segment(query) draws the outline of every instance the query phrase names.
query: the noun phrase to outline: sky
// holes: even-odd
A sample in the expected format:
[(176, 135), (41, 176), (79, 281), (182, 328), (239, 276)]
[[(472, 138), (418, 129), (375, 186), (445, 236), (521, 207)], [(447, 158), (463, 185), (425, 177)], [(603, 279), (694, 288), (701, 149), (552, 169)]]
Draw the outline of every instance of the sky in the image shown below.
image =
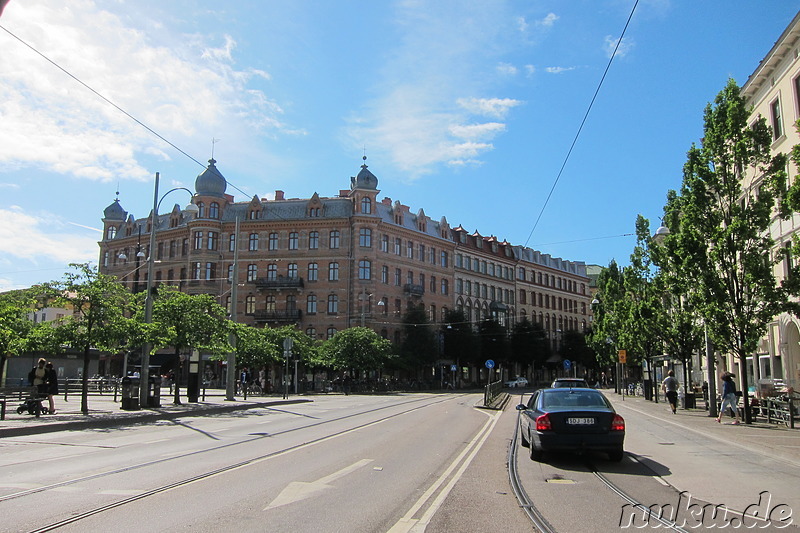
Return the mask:
[[(136, 218), (147, 217), (153, 205), (154, 173), (161, 173), (161, 192), (173, 187), (191, 188), (212, 154), (238, 202), (257, 196), (272, 199), (279, 189), (289, 198), (337, 195), (359, 171), (363, 156), (378, 180), (379, 198), (389, 197), (433, 218), (569, 260), (605, 266), (613, 260), (626, 265), (635, 243), (634, 224), (641, 213), (656, 231), (668, 190), (679, 188), (687, 150), (702, 137), (702, 111), (732, 77), (742, 86), (800, 9), (800, 0), (401, 0), (232, 0), (224, 3), (199, 0), (9, 0), (0, 23), (0, 292), (62, 278), (70, 263), (98, 262), (103, 211), (118, 195), (122, 206)], [(175, 191), (163, 199), (161, 213), (190, 199)]]

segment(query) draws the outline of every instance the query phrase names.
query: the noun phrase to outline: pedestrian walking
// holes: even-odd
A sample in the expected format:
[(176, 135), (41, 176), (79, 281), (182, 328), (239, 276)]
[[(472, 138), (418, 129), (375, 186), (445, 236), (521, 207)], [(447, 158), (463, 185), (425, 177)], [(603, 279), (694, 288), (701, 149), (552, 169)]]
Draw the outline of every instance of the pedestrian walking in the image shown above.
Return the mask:
[(45, 367), (47, 372), (46, 374), (47, 394), (49, 402), (49, 410), (50, 414), (56, 414), (56, 411), (54, 403), (54, 398), (58, 393), (58, 375), (56, 370), (55, 370), (52, 362), (47, 362)]
[(722, 375), (723, 388), (722, 391), (722, 401), (719, 414), (715, 421), (721, 424), (721, 417), (728, 406), (732, 410), (735, 418), (734, 422), (732, 424), (737, 425), (741, 423), (737, 406), (738, 399), (736, 395), (736, 387), (733, 379), (735, 375), (727, 372)]
[(662, 381), (662, 389), (666, 396), (671, 408), (673, 414), (676, 414), (678, 391), (679, 384), (677, 380), (674, 376), (674, 371), (669, 369), (667, 377)]

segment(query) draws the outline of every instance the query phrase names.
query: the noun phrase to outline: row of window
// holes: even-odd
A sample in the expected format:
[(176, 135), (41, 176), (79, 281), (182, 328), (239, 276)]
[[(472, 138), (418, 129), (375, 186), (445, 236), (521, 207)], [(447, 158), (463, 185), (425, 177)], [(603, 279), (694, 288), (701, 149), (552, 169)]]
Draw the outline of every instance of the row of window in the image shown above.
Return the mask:
[(511, 290), (471, 281), (472, 280), (463, 280), (457, 277), (456, 282), (456, 294), (477, 297), (494, 301), (498, 301), (511, 305), (515, 304), (514, 297), (514, 292)]
[[(513, 267), (498, 264), (481, 259), (460, 254), (455, 254), (455, 267), (490, 276), (510, 280), (514, 280), (514, 274)], [(586, 294), (586, 286), (582, 283), (579, 285), (576, 281), (558, 276), (532, 270), (527, 275), (525, 267), (518, 267), (517, 275), (516, 279), (520, 281), (527, 281), (541, 285), (581, 294)]]
[[(542, 307), (548, 309), (561, 310), (573, 313), (577, 313), (579, 308), (577, 300), (559, 297), (553, 295), (538, 293), (531, 291), (530, 296), (530, 304), (534, 306)], [(527, 292), (521, 288), (519, 291), (519, 303), (522, 305), (527, 305)], [(585, 302), (580, 302), (580, 308), (581, 314), (586, 314), (587, 310)]]
[[(553, 333), (574, 330), (585, 332), (587, 324), (585, 320), (579, 320), (569, 316), (565, 317), (560, 315), (556, 316), (540, 312), (538, 314), (534, 312), (529, 316), (531, 321), (540, 325), (546, 332)], [(497, 312), (492, 311), (486, 303), (472, 302), (469, 300), (463, 301), (459, 300), (456, 305), (456, 309), (463, 313), (468, 322), (477, 323), (487, 319), (493, 319), (502, 324), (505, 320), (505, 313), (500, 313), (504, 316), (499, 316)], [(519, 314), (520, 320), (524, 320), (528, 318), (526, 312), (523, 308)]]
[(509, 280), (513, 280), (513, 269), (507, 266), (497, 264), (476, 258), (456, 253), (455, 258), (455, 267), (487, 275)]
[[(414, 259), (436, 265), (438, 260), (438, 264), (443, 267), (448, 267), (449, 263), (449, 253), (446, 251), (440, 251), (438, 255), (435, 247), (426, 247), (425, 244), (419, 243), (416, 249), (413, 240), (408, 240), (404, 243), (401, 238), (395, 237), (393, 241), (393, 246), (392, 250), (395, 256), (404, 256), (410, 259)], [(390, 253), (390, 236), (385, 234), (381, 236), (380, 250), (386, 253)]]

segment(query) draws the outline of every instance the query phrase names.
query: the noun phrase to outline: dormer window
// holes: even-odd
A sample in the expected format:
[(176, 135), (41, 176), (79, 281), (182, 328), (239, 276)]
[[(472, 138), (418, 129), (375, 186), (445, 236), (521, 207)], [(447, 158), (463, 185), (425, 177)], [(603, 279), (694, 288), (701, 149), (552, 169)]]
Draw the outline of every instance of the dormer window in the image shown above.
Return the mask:
[(117, 228), (113, 226), (109, 226), (107, 229), (106, 235), (106, 239), (109, 240), (116, 238)]
[(309, 208), (309, 217), (317, 218), (321, 216), (321, 210), (319, 207)]
[(371, 214), (371, 198), (367, 197), (364, 197), (361, 201), (361, 213), (364, 214)]

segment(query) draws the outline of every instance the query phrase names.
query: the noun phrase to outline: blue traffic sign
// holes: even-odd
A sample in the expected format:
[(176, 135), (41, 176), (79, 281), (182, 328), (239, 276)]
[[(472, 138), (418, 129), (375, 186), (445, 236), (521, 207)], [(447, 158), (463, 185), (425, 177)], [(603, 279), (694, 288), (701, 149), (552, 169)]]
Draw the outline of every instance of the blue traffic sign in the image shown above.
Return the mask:
[(566, 359), (563, 362), (563, 366), (564, 370), (570, 370), (572, 366), (572, 362), (570, 360)]
[(495, 364), (496, 363), (492, 360), (490, 359), (485, 362), (485, 364), (486, 368), (490, 369), (494, 368)]

